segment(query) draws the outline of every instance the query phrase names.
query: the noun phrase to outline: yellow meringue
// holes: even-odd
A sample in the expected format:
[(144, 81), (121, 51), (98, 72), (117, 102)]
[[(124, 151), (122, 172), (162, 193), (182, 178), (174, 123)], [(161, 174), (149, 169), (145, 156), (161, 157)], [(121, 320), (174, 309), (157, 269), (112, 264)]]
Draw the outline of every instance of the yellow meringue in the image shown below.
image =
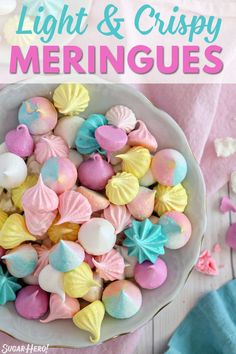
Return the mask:
[(115, 156), (122, 159), (122, 170), (125, 172), (133, 174), (135, 176), (140, 179), (141, 178), (146, 174), (150, 166), (151, 162), (151, 156), (149, 150), (145, 148), (139, 146), (137, 147), (132, 148), (126, 153)]
[(8, 214), (6, 213), (1, 209), (0, 210), (0, 230), (1, 230), (4, 224), (8, 217)]
[(77, 115), (85, 110), (88, 106), (89, 100), (90, 100), (88, 91), (83, 85), (79, 84), (60, 84), (56, 89), (54, 93), (53, 98), (54, 104), (58, 111), (64, 115), (68, 115), (71, 116), (73, 115)]
[(123, 173), (118, 173), (109, 180), (106, 187), (106, 194), (110, 202), (116, 205), (124, 205), (130, 203), (137, 195), (139, 191), (139, 182), (137, 178), (133, 175), (131, 173), (121, 172)]
[(154, 209), (157, 213), (160, 216), (169, 211), (177, 211), (182, 212), (184, 211), (188, 201), (188, 197), (185, 188), (180, 184), (177, 185), (172, 187), (168, 186), (164, 186), (160, 184), (159, 184), (154, 188), (156, 191), (155, 205)]
[(34, 186), (37, 182), (38, 180), (38, 176), (36, 175), (28, 175), (26, 179), (20, 186), (15, 188), (11, 190), (12, 195), (12, 199), (14, 203), (15, 206), (21, 211), (23, 211), (22, 201), (22, 197), (25, 191), (30, 188)]
[(22, 243), (26, 241), (36, 241), (36, 238), (29, 233), (26, 226), (24, 217), (22, 215), (18, 214), (13, 214), (8, 217), (3, 226), (0, 232), (0, 246), (4, 248), (5, 249), (12, 249), (18, 246)]
[(47, 233), (50, 239), (53, 243), (58, 243), (60, 240), (75, 241), (77, 240), (80, 226), (76, 224), (67, 222), (59, 225), (56, 225), (60, 218), (60, 216), (57, 216), (57, 217), (49, 229)]
[(78, 298), (82, 297), (87, 294), (90, 289), (95, 286), (100, 287), (100, 284), (93, 279), (93, 273), (90, 267), (87, 263), (83, 262), (82, 264), (73, 270), (69, 271), (64, 274), (64, 289), (66, 294), (73, 298)]
[(90, 336), (90, 341), (94, 343), (97, 343), (100, 339), (100, 337), (101, 325), (104, 318), (105, 312), (105, 308), (102, 302), (98, 300), (97, 300), (92, 303), (81, 310), (73, 317), (73, 321), (76, 326), (81, 329), (90, 332), (92, 336)]

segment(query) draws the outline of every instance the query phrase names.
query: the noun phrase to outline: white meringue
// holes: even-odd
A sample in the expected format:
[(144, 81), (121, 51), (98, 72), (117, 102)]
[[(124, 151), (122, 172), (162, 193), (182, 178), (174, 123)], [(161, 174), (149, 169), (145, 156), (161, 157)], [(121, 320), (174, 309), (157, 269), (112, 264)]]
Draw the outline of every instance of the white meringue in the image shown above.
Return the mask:
[(66, 143), (68, 144), (69, 148), (74, 148), (75, 146), (75, 141), (78, 130), (81, 126), (85, 120), (82, 118), (78, 116), (74, 116), (70, 117), (66, 117), (60, 118), (58, 123), (54, 131), (54, 134), (63, 138)]

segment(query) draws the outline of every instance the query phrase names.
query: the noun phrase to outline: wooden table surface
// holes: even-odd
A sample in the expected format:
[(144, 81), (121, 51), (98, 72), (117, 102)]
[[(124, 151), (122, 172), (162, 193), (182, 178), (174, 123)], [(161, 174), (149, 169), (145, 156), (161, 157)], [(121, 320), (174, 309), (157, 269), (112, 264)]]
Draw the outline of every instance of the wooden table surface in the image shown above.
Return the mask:
[(169, 339), (177, 327), (197, 301), (201, 297), (208, 292), (218, 288), (225, 283), (235, 277), (236, 271), (236, 252), (234, 252), (225, 244), (225, 236), (227, 229), (231, 223), (236, 222), (236, 214), (230, 213), (223, 214), (219, 212), (219, 202), (222, 197), (227, 195), (236, 203), (236, 195), (230, 189), (228, 184), (217, 193), (208, 198), (208, 224), (203, 243), (202, 250), (207, 249), (211, 251), (216, 243), (220, 243), (222, 250), (220, 253), (212, 253), (215, 259), (219, 268), (219, 276), (207, 276), (193, 270), (186, 284), (175, 300), (171, 304), (165, 308), (150, 322), (144, 327), (141, 339), (137, 348), (135, 354), (163, 354), (167, 348), (167, 344)]

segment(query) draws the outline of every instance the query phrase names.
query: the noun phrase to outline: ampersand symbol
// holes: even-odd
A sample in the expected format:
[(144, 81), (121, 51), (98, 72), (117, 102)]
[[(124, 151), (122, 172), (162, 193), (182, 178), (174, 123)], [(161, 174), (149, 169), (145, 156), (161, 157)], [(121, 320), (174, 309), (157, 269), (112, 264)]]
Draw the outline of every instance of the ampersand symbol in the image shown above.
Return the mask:
[[(124, 22), (124, 18), (113, 18), (114, 15), (118, 12), (118, 8), (115, 6), (111, 4), (107, 6), (104, 11), (104, 19), (98, 24), (97, 28), (99, 32), (107, 36), (112, 36), (113, 34), (116, 38), (121, 39), (125, 38), (119, 32), (119, 31), (121, 27), (121, 23)], [(106, 31), (102, 30), (104, 26), (108, 27)]]

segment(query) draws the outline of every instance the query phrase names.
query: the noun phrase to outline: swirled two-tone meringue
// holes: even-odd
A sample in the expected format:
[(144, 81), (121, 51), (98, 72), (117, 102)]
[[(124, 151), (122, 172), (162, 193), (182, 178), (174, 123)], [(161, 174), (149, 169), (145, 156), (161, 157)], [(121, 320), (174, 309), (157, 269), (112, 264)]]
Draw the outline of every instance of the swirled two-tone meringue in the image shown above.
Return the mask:
[(61, 137), (53, 135), (49, 135), (51, 136), (42, 137), (36, 144), (36, 146), (34, 152), (35, 157), (37, 162), (41, 163), (42, 164), (50, 158), (53, 157), (62, 157), (67, 158), (69, 155), (69, 148), (65, 141), (61, 138)]
[(131, 214), (135, 219), (139, 220), (143, 220), (150, 217), (152, 215), (154, 207), (155, 196), (156, 192), (155, 190), (151, 190), (148, 188), (142, 187), (141, 186), (137, 195), (127, 206), (128, 209)]

